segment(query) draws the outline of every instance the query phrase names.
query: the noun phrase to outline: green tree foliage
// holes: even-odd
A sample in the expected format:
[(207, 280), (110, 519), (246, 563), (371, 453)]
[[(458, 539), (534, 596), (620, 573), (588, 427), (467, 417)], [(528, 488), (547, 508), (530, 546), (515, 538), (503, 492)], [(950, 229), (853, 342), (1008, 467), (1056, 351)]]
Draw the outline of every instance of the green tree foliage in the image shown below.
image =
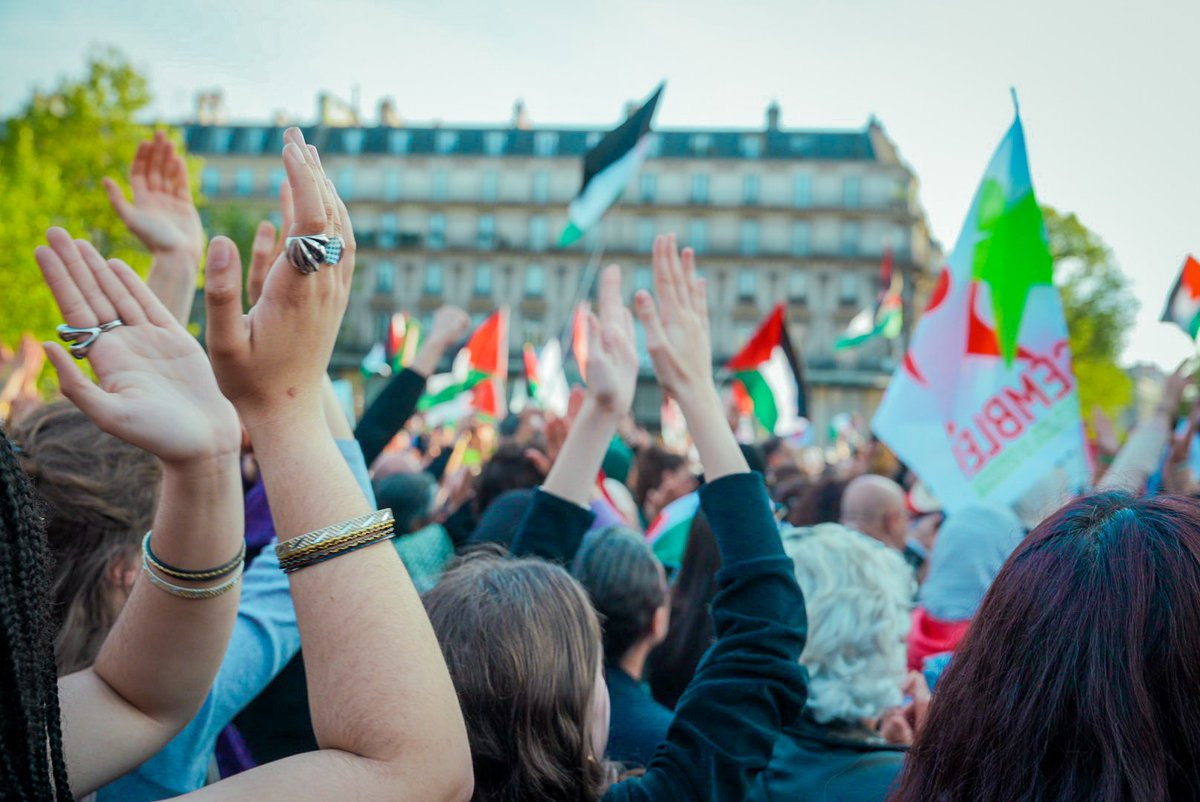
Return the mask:
[(19, 113), (0, 123), (0, 196), (6, 199), (6, 212), (0, 216), (0, 276), (0, 342), (13, 345), (26, 330), (42, 340), (52, 338), (61, 317), (34, 261), (34, 249), (43, 243), (47, 227), (61, 225), (76, 236), (90, 238), (103, 254), (127, 261), (144, 275), (150, 259), (111, 208), (100, 179), (110, 175), (126, 186), (129, 167), (139, 142), (151, 135), (154, 129), (135, 120), (151, 102), (147, 81), (116, 51), (104, 51), (88, 59), (83, 78), (63, 80), (52, 92), (35, 91)]
[(1134, 323), (1138, 305), (1127, 280), (1115, 263), (1110, 249), (1097, 234), (1086, 227), (1074, 213), (1063, 214), (1048, 206), (1043, 209), (1054, 267), (1055, 281), (1060, 290), (1079, 387), (1081, 405), (1086, 418), (1097, 405), (1112, 418), (1128, 406), (1132, 399), (1133, 382), (1118, 364), (1129, 331)]

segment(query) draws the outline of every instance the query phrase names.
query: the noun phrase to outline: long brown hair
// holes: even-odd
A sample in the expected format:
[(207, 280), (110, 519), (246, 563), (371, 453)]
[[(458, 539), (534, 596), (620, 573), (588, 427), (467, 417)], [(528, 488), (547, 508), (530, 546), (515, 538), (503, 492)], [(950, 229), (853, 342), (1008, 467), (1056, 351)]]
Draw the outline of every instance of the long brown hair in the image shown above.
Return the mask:
[(596, 675), (601, 659), (601, 633), (598, 619), (583, 588), (563, 568), (534, 559), (505, 559), (492, 551), (468, 555), (423, 597), (455, 685), (468, 729), (475, 775), (474, 802), (593, 802), (602, 796), (613, 774), (591, 747), (589, 729)]
[(45, 506), (45, 529), (53, 560), (49, 587), (56, 631), (54, 642), (56, 663), (60, 676), (90, 666), (119, 613), (111, 601), (110, 569), (117, 560), (134, 561), (141, 538), (151, 526), (158, 498), (161, 470), (156, 457), (100, 431), (82, 412), (69, 403), (61, 402), (43, 408), (24, 420), (12, 435), (20, 450), (21, 464)]

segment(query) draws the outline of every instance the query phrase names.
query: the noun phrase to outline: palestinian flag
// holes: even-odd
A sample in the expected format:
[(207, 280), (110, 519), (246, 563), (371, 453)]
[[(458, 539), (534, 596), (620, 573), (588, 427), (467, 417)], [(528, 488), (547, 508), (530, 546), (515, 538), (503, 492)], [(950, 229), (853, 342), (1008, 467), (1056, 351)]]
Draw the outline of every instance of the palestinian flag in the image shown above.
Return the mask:
[(1200, 332), (1200, 261), (1189, 254), (1184, 264), (1179, 277), (1169, 297), (1161, 319), (1164, 322), (1174, 323), (1195, 339)]
[(851, 320), (846, 330), (834, 345), (837, 350), (843, 350), (858, 347), (876, 338), (895, 339), (901, 334), (903, 326), (903, 315), (902, 296), (903, 280), (901, 276), (895, 275), (892, 280), (892, 285), (877, 301), (874, 305), (863, 310)]
[(686, 549), (691, 524), (699, 508), (699, 496), (697, 492), (692, 492), (677, 499), (664, 507), (647, 530), (646, 538), (654, 553), (663, 564), (669, 566), (680, 566)]
[(560, 238), (560, 246), (566, 247), (579, 240), (618, 199), (647, 156), (651, 124), (665, 83), (659, 85), (647, 101), (621, 125), (604, 136), (585, 156), (583, 166), (583, 178), (580, 192), (570, 205), (568, 211), (568, 223)]
[(537, 399), (540, 383), (538, 364), (538, 356), (532, 344), (525, 342), (522, 353), (525, 376), (525, 385), (528, 399)]
[(727, 368), (733, 373), (735, 397), (741, 409), (752, 409), (754, 416), (767, 431), (775, 435), (786, 436), (805, 427), (808, 413), (806, 395), (801, 367), (787, 333), (784, 317), (784, 304), (779, 304), (770, 314), (739, 353), (727, 363)]
[(500, 308), (481, 324), (455, 358), (451, 374), (438, 374), (430, 378), (426, 395), (422, 397), (418, 405), (418, 410), (427, 411), (445, 404), (461, 402), (461, 397), (469, 393), (469, 410), (497, 420), (505, 408), (504, 383), (507, 377), (508, 355), (508, 308)]
[(415, 357), (422, 340), (421, 326), (417, 319), (409, 316), (402, 312), (398, 312), (393, 315), (390, 323), (388, 340), (386, 349), (388, 361), (393, 371), (398, 372), (411, 364)]

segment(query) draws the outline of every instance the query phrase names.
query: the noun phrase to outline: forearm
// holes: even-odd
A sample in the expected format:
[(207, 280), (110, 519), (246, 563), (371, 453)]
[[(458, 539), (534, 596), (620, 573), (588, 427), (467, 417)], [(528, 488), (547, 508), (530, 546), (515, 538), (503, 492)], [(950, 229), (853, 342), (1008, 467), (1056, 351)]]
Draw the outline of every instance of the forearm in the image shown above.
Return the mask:
[(154, 253), (150, 271), (146, 283), (179, 322), (186, 327), (189, 322), (196, 289), (200, 255), (180, 252)]
[(407, 422), (415, 411), (425, 387), (425, 376), (410, 368), (393, 377), (384, 389), (364, 413), (353, 434), (361, 445), (367, 464), (371, 465), (395, 435)]
[(450, 344), (440, 338), (432, 336), (422, 344), (409, 368), (426, 379), (435, 372)]
[(1138, 425), (1129, 436), (1098, 485), (1097, 490), (1124, 490), (1128, 492), (1139, 492), (1156, 469), (1170, 438), (1171, 430), (1170, 420), (1166, 412), (1158, 411), (1154, 416)]
[(333, 387), (332, 379), (326, 374), (322, 388), (322, 406), (326, 423), (333, 437), (338, 440), (348, 440), (353, 439), (353, 433), (350, 424)]
[(749, 467), (733, 433), (726, 422), (725, 414), (715, 388), (710, 385), (677, 396), (677, 400), (684, 415), (688, 430), (698, 451), (706, 480), (710, 482), (728, 475), (749, 472)]
[(590, 395), (585, 401), (543, 485), (545, 491), (583, 507), (589, 505), (604, 456), (620, 421), (620, 414), (603, 409)]
[[(383, 542), (306, 568), (290, 575), (307, 673), (314, 731), (323, 749), (335, 749), (366, 758), (414, 766), (454, 755), (466, 745), (465, 730), (443, 658), (419, 598), (391, 543)], [(313, 436), (317, 419), (251, 429), (280, 541), (369, 512), (370, 506), (329, 436)]]

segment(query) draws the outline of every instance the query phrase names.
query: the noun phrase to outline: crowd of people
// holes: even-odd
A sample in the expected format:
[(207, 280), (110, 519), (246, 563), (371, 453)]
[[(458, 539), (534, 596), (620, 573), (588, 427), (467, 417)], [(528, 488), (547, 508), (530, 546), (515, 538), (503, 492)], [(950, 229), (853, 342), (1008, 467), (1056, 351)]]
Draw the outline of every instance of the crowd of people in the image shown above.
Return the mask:
[[(802, 459), (785, 438), (739, 443), (714, 377), (706, 289), (693, 253), (665, 234), (653, 243), (654, 291), (638, 290), (629, 306), (618, 265), (601, 272), (595, 312), (586, 313), (586, 387), (575, 388), (565, 417), (530, 406), (509, 418), (429, 426), (417, 408), (428, 378), (467, 333), (468, 316), (452, 306), (440, 309), (412, 364), (395, 374), (352, 426), (326, 372), (350, 291), (356, 254), (352, 222), (314, 147), (289, 128), (282, 155), (281, 230), (261, 224), (246, 268), (229, 238), (205, 239), (182, 157), (161, 133), (138, 150), (130, 177), (133, 199), (107, 181), (113, 207), (154, 256), (148, 278), (55, 227), (35, 257), (63, 316), (62, 344), (45, 344), (65, 399), (38, 406), (23, 389), (0, 441), (0, 800), (194, 800), (798, 800), (858, 802), (1200, 799), (1200, 669), (1200, 504), (1187, 461), (1198, 416), (1175, 437), (1190, 379), (1182, 369), (1168, 381), (1162, 404), (1101, 462), (1091, 494), (1069, 499), (1050, 476), (1017, 505), (958, 504), (946, 515), (919, 492), (919, 479), (868, 437), (832, 464)], [(657, 440), (630, 419), (638, 372), (634, 319), (640, 323), (657, 380), (683, 412), (691, 447), (680, 453)], [(656, 550), (646, 531), (685, 501), (693, 504), (680, 557)], [(204, 252), (205, 348), (188, 331), (193, 291)]]

